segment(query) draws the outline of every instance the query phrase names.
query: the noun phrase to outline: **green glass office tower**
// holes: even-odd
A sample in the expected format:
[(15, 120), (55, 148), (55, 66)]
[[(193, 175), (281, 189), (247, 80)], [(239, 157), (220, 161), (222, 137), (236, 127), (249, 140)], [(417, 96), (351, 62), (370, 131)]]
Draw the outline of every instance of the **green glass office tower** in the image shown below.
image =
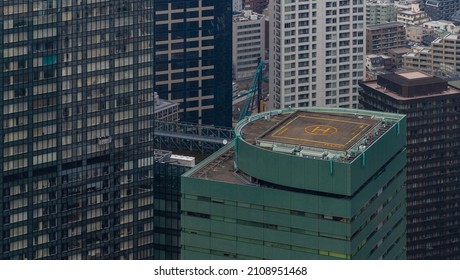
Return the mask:
[(245, 119), (236, 126), (236, 140), (189, 171), (182, 178), (182, 259), (405, 259), (406, 229), (406, 192), (405, 188), (406, 170), (406, 119), (403, 115), (346, 109), (304, 108), (295, 110), (288, 109), (262, 113)]
[(0, 147), (2, 154), (0, 161), (0, 204), (2, 208), (0, 223), (0, 259), (138, 259), (151, 258), (155, 255), (153, 245), (153, 164), (154, 160), (153, 137), (154, 92), (153, 87), (153, 0), (7, 0), (0, 2), (0, 44), (1, 76), (0, 121), (2, 141)]
[(155, 89), (162, 99), (171, 100), (180, 103), (180, 117), (182, 121), (226, 127), (231, 127), (232, 89), (232, 0), (154, 0), (154, 8), (155, 52), (156, 56), (155, 67)]

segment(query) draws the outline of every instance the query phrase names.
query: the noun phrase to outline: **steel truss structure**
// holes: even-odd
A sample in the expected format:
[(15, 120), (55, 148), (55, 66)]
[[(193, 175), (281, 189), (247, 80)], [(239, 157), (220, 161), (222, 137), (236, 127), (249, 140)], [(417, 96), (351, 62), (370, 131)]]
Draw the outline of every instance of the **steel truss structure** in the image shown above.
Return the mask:
[(228, 143), (234, 138), (234, 133), (232, 129), (228, 128), (206, 126), (202, 126), (195, 124), (174, 122), (154, 121), (155, 129), (154, 136), (156, 149), (162, 149), (183, 150), (199, 152), (205, 154), (214, 152)]

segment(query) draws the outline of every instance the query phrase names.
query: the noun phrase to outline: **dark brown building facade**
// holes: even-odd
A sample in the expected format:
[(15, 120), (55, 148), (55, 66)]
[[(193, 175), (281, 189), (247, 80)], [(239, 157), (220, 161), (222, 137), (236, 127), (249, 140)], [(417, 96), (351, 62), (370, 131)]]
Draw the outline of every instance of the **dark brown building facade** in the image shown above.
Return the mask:
[(407, 259), (460, 259), (460, 128), (459, 119), (460, 89), (450, 86), (442, 79), (430, 76), (421, 72), (413, 71), (411, 72), (386, 74), (379, 76), (377, 80), (359, 83), (363, 90), (360, 102), (365, 109), (400, 113), (407, 114)]
[(407, 46), (406, 33), (405, 28), (403, 23), (397, 22), (391, 22), (389, 23), (380, 24), (374, 25), (370, 25), (366, 27), (366, 54), (370, 54), (387, 53), (390, 49), (406, 47)]

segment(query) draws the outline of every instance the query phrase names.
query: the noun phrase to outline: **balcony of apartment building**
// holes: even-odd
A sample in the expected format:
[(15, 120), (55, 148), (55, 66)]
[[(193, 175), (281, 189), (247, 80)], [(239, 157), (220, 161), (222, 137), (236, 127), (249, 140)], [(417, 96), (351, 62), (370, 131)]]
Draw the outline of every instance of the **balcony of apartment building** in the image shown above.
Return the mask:
[(396, 33), (386, 33), (388, 34), (384, 34), (382, 37), (386, 40), (390, 40), (394, 39), (398, 37)]

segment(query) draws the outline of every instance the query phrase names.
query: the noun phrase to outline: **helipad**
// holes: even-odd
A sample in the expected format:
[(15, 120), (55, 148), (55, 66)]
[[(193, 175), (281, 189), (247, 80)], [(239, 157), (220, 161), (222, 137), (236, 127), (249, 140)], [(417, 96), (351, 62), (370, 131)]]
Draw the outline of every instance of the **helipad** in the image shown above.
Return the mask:
[(352, 115), (346, 115), (306, 112), (298, 111), (279, 124), (275, 126), (259, 137), (259, 139), (273, 142), (328, 149), (344, 151), (348, 149), (353, 145), (372, 128), (380, 122), (368, 116)]

